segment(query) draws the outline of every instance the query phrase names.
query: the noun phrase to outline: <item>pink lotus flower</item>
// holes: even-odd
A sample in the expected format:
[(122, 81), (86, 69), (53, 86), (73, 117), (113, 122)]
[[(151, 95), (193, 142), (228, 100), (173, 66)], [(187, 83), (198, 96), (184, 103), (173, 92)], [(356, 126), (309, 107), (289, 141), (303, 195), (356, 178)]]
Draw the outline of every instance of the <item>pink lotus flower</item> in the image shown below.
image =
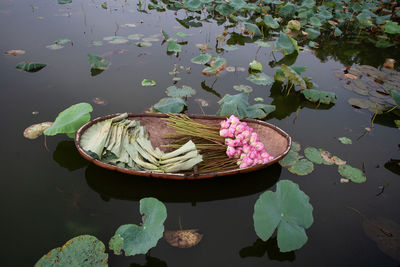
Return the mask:
[(258, 142), (254, 145), (256, 150), (258, 151), (262, 151), (264, 148), (264, 144), (260, 142)]
[(230, 127), (230, 123), (226, 120), (224, 120), (220, 122), (221, 129), (228, 129)]
[(228, 133), (228, 129), (221, 129), (219, 133), (220, 136), (223, 137), (228, 137), (229, 131)]

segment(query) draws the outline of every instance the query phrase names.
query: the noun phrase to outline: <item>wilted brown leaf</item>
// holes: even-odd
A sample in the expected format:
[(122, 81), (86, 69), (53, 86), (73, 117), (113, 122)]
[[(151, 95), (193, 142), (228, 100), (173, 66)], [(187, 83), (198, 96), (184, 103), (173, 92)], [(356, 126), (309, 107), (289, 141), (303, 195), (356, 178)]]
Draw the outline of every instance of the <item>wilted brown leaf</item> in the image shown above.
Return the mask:
[(49, 127), (54, 123), (52, 122), (43, 122), (41, 123), (32, 125), (25, 129), (25, 130), (23, 134), (25, 138), (31, 139), (35, 139), (41, 135), (42, 135), (43, 131)]
[(321, 151), (320, 153), (322, 158), (327, 162), (330, 163), (338, 165), (343, 165), (347, 162), (342, 160), (336, 156), (332, 156), (328, 151)]
[(164, 237), (169, 244), (174, 247), (183, 248), (188, 248), (192, 247), (196, 245), (200, 242), (203, 237), (203, 235), (198, 233), (198, 229), (190, 229), (188, 230), (165, 231), (164, 233)]
[(355, 75), (348, 73), (344, 74), (345, 77), (352, 79), (357, 79), (359, 78)]
[(23, 50), (9, 50), (4, 53), (7, 55), (13, 55), (13, 56), (25, 54), (25, 51)]

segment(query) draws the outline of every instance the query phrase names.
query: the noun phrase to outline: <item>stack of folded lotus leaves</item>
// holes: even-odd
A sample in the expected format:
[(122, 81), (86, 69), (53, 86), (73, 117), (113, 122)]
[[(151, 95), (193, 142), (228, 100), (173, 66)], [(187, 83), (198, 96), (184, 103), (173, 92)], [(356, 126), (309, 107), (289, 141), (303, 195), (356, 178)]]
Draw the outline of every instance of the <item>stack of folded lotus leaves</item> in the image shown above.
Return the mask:
[(165, 153), (158, 148), (154, 149), (148, 137), (148, 133), (145, 126), (141, 126), (139, 121), (131, 120), (127, 119), (129, 114), (125, 113), (116, 117), (96, 123), (89, 128), (81, 137), (80, 145), (91, 156), (106, 163), (118, 166), (124, 168), (129, 168), (134, 170), (163, 172), (167, 173), (191, 170), (194, 166), (203, 160), (194, 143), (189, 141), (176, 150), (168, 153)]

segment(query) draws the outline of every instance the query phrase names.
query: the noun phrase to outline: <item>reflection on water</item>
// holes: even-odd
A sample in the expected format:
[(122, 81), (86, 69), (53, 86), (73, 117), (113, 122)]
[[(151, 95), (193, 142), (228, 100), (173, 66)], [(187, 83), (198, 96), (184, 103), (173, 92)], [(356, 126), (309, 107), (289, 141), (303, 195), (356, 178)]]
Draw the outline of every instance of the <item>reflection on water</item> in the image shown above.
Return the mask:
[(143, 265), (138, 264), (134, 263), (130, 264), (130, 267), (167, 267), (167, 263), (155, 257), (151, 257), (151, 256), (147, 254), (145, 258), (146, 259), (146, 263)]
[(53, 154), (53, 159), (62, 167), (67, 169), (71, 171), (77, 170), (86, 166), (90, 163), (82, 157), (78, 152), (75, 146), (74, 141), (62, 141), (57, 144), (57, 146)]
[(282, 167), (278, 164), (270, 166), (265, 169), (248, 174), (220, 177), (213, 179), (179, 181), (133, 176), (104, 169), (92, 164), (87, 167), (85, 174), (87, 183), (94, 191), (99, 193), (103, 200), (107, 200), (111, 198), (137, 201), (144, 197), (154, 197), (163, 202), (189, 202), (193, 204), (201, 202), (226, 199), (246, 196), (265, 191), (274, 185), (279, 179)]
[(261, 239), (258, 239), (250, 246), (242, 248), (239, 253), (240, 257), (244, 258), (249, 257), (263, 257), (266, 251), (268, 256), (269, 260), (282, 261), (288, 261), (292, 262), (297, 258), (294, 251), (284, 253), (280, 251), (278, 246), (276, 237), (272, 237), (266, 241), (262, 241)]

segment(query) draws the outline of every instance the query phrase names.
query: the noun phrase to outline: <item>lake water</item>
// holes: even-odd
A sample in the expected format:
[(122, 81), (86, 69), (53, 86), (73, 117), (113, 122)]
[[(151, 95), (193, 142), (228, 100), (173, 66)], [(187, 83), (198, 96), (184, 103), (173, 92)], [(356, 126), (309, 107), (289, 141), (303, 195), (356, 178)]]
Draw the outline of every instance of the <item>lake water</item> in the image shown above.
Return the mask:
[[(247, 71), (221, 72), (216, 78), (202, 75), (203, 66), (191, 63), (190, 59), (200, 54), (196, 44), (208, 43), (211, 48), (208, 52), (216, 55), (216, 38), (224, 29), (211, 20), (200, 27), (183, 28), (175, 18), (183, 19), (188, 16), (183, 10), (160, 12), (150, 9), (149, 14), (138, 12), (136, 1), (109, 1), (107, 9), (103, 9), (100, 1), (74, 1), (70, 4), (60, 6), (56, 1), (30, 0), (24, 1), (0, 0), (0, 79), (2, 99), (1, 112), (2, 138), (1, 161), (3, 169), (1, 183), (1, 236), (2, 266), (32, 266), (44, 254), (75, 236), (86, 234), (94, 235), (106, 245), (121, 224), (140, 223), (139, 200), (144, 197), (154, 197), (165, 203), (168, 213), (165, 229), (178, 230), (180, 217), (183, 229), (198, 229), (205, 236), (197, 246), (187, 249), (173, 248), (162, 238), (149, 254), (131, 257), (117, 256), (109, 251), (109, 266), (253, 266), (398, 266), (399, 262), (384, 253), (364, 232), (362, 225), (364, 219), (354, 208), (369, 218), (384, 217), (400, 224), (400, 179), (397, 165), (397, 174), (384, 166), (391, 159), (400, 159), (400, 132), (386, 116), (378, 116), (372, 128), (372, 113), (364, 109), (355, 109), (347, 103), (347, 99), (358, 95), (343, 88), (342, 82), (333, 74), (351, 64), (364, 64), (381, 67), (386, 57), (400, 61), (400, 49), (379, 49), (363, 44), (356, 45), (343, 42), (328, 45), (317, 50), (306, 49), (297, 56), (296, 65), (308, 66), (303, 76), (311, 76), (321, 90), (335, 92), (339, 98), (334, 106), (315, 107), (293, 93), (286, 98), (276, 87), (256, 85), (246, 80), (248, 64), (255, 58), (264, 65), (263, 72), (272, 77), (276, 71), (267, 63), (283, 56), (279, 53), (271, 54), (271, 48), (261, 48), (250, 42), (239, 45), (237, 50), (219, 52), (227, 61), (227, 66), (242, 67)], [(88, 163), (78, 154), (72, 141), (65, 136), (48, 137), (46, 150), (43, 137), (35, 140), (25, 139), (22, 134), (25, 128), (35, 123), (54, 120), (58, 113), (73, 104), (87, 102), (93, 104), (92, 118), (118, 112), (142, 113), (164, 96), (166, 88), (172, 85), (174, 63), (179, 71), (177, 86), (190, 85), (198, 94), (188, 99), (188, 112), (195, 114), (215, 114), (218, 108), (218, 100), (227, 93), (236, 94), (233, 85), (244, 84), (253, 86), (250, 102), (256, 97), (263, 97), (265, 103), (277, 105), (277, 110), (266, 119), (283, 129), (304, 148), (310, 146), (325, 149), (365, 172), (368, 181), (362, 184), (340, 182), (340, 177), (335, 166), (315, 165), (315, 170), (307, 176), (298, 176), (277, 164), (258, 172), (201, 181), (169, 181), (130, 176), (108, 171)], [(308, 241), (300, 250), (280, 254), (275, 237), (264, 243), (255, 234), (252, 215), (255, 202), (263, 191), (275, 189), (276, 182), (283, 179), (294, 181), (309, 197), (313, 208), (314, 223), (307, 231)], [(137, 47), (134, 40), (124, 44), (110, 44), (104, 40), (102, 47), (91, 44), (108, 36), (127, 36), (140, 33), (146, 37), (157, 35), (159, 40), (152, 42), (152, 47)], [(168, 55), (160, 33), (161, 28), (181, 41), (174, 33), (181, 31), (189, 35), (179, 55)], [(99, 75), (91, 76), (87, 53), (103, 56), (113, 64)], [(18, 71), (15, 66), (24, 60), (47, 63), (47, 67), (36, 73)], [(58, 51), (45, 48), (59, 38), (70, 38), (73, 42)], [(24, 49), (26, 54), (15, 56), (3, 54), (10, 49)], [(353, 145), (342, 145), (336, 138), (346, 136), (353, 140)], [(140, 86), (143, 79), (156, 80), (154, 88)], [(96, 97), (107, 100), (106, 106), (91, 102)], [(206, 99), (208, 106), (200, 108), (198, 99)], [(366, 126), (372, 129), (364, 135)]]

